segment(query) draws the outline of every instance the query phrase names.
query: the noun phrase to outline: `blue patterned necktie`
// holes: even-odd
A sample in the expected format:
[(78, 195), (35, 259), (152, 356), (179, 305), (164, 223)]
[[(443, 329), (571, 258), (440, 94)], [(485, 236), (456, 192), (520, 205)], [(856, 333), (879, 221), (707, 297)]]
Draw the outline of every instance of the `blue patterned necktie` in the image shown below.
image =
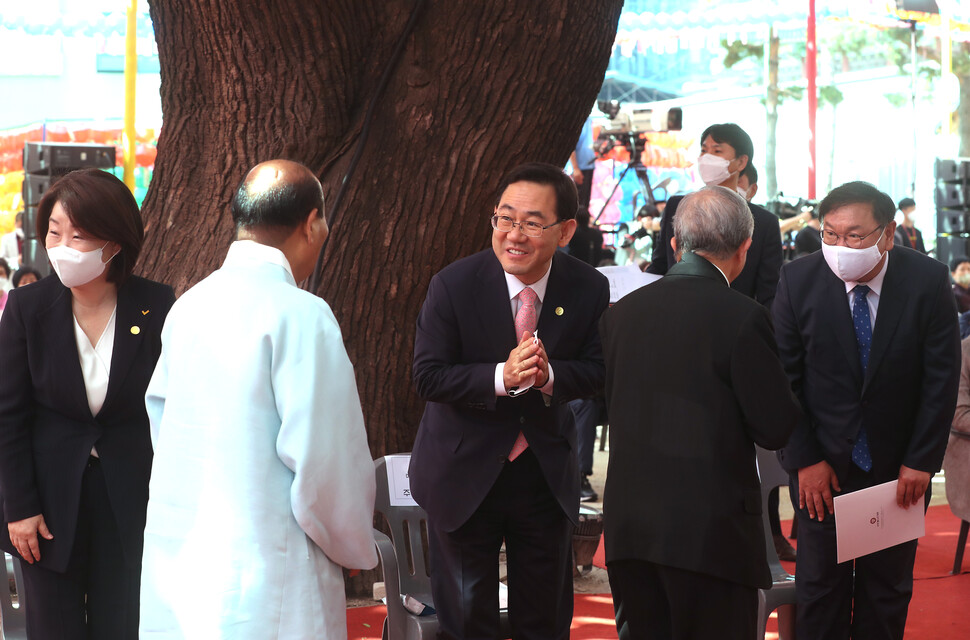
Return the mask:
[[(864, 377), (867, 368), (872, 338), (872, 327), (870, 311), (867, 298), (870, 288), (866, 285), (857, 285), (853, 290), (854, 294), (852, 312), (852, 318), (857, 341), (860, 361)], [(859, 431), (858, 438), (852, 451), (851, 458), (856, 465), (866, 471), (870, 471), (872, 467), (872, 461), (868, 445), (866, 430), (864, 426)]]

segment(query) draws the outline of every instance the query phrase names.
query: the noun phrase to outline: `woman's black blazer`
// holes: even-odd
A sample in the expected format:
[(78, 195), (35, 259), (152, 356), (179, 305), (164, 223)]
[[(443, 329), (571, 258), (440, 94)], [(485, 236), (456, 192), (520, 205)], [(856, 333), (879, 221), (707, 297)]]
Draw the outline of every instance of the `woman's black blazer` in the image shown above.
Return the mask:
[(161, 349), (161, 328), (175, 297), (170, 287), (132, 275), (119, 289), (114, 342), (107, 393), (102, 409), (95, 417), (90, 412), (80, 366), (73, 321), (71, 292), (53, 275), (28, 286), (12, 290), (0, 323), (0, 542), (0, 547), (19, 558), (9, 539), (7, 524), (42, 513), (54, 539), (40, 541), (40, 565), (59, 572), (68, 568), (77, 526), (82, 477), (93, 445), (97, 447), (126, 561), (132, 565), (140, 565), (152, 458), (152, 449), (144, 395)]

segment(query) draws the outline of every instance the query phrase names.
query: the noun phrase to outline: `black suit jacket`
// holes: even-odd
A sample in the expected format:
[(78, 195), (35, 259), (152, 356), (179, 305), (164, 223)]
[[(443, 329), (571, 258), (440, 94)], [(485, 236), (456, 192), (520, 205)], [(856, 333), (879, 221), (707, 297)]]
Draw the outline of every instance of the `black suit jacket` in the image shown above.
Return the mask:
[[(731, 284), (731, 288), (753, 299), (770, 309), (776, 290), (781, 266), (783, 260), (779, 222), (777, 217), (758, 205), (749, 203), (749, 207), (754, 220), (754, 228), (745, 266), (740, 274)], [(676, 196), (669, 199), (664, 211), (658, 241), (654, 246), (651, 265), (647, 268), (648, 273), (664, 275), (676, 262), (670, 240), (674, 237), (673, 222), (677, 207), (683, 196)]]
[(865, 426), (873, 464), (872, 475), (875, 484), (898, 478), (900, 465), (932, 473), (940, 469), (954, 412), (959, 381), (961, 353), (957, 317), (946, 265), (911, 250), (899, 246), (891, 250), (874, 325), (868, 367), (863, 377), (845, 284), (831, 272), (820, 251), (783, 266), (773, 313), (780, 354), (804, 413), (791, 439), (778, 457), (790, 473), (825, 459), (843, 482), (851, 465), (851, 453), (861, 427)]
[(524, 433), (552, 492), (571, 521), (578, 521), (579, 484), (575, 445), (576, 432), (571, 410), (566, 403), (577, 397), (590, 397), (602, 389), (604, 372), (597, 322), (609, 300), (608, 280), (593, 268), (559, 251), (555, 254), (537, 326), (554, 372), (553, 396), (548, 406), (536, 388), (518, 397), (495, 397), (494, 377), (496, 364), (505, 361), (517, 343), (504, 271), (493, 251), (488, 249), (451, 264), (433, 278), (418, 319), (412, 372), (417, 393), (427, 402), (413, 448), (409, 474), (411, 490), (416, 500), (445, 531), (456, 530), (473, 514), (495, 482), (520, 430)]
[[(728, 287), (725, 278), (715, 266), (697, 254), (687, 253), (661, 280), (624, 297), (604, 314), (601, 324), (606, 370), (606, 388), (610, 426), (610, 456), (604, 503), (606, 560), (639, 559), (714, 576), (751, 587), (768, 587), (772, 582), (766, 560), (755, 444), (774, 450), (784, 445), (798, 417), (798, 408), (777, 355), (768, 312), (764, 307)], [(652, 360), (663, 367), (644, 366)]]
[(160, 332), (175, 295), (170, 287), (137, 277), (130, 277), (118, 291), (115, 334), (106, 399), (97, 416), (91, 416), (81, 371), (74, 329), (70, 291), (53, 275), (34, 284), (11, 291), (0, 325), (0, 499), (3, 521), (0, 525), (0, 548), (17, 556), (9, 540), (6, 524), (42, 513), (54, 539), (49, 541), (40, 538), (41, 566), (64, 572), (70, 558), (77, 524), (82, 476), (92, 447), (96, 444), (122, 541), (122, 551), (130, 565), (140, 564), (152, 457), (152, 449), (144, 395), (161, 348)]

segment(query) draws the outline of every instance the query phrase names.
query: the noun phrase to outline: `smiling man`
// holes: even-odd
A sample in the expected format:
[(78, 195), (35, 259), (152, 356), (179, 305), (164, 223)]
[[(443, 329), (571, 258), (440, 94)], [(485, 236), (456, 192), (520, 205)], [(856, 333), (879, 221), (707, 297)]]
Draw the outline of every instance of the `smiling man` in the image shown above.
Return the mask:
[(609, 302), (607, 279), (587, 265), (557, 250), (567, 245), (576, 228), (577, 194), (573, 182), (556, 166), (534, 163), (518, 166), (502, 180), (492, 217), (492, 248), (462, 259), (434, 276), (417, 322), (413, 374), (416, 390), (427, 403), (413, 449), (409, 474), (413, 496), (428, 513), (432, 587), (442, 638), (490, 638), (499, 637), (498, 570), (499, 552), (504, 540), (507, 556), (510, 619), (515, 638), (568, 640), (572, 609), (571, 531), (578, 518), (579, 492), (575, 425), (567, 401), (596, 394), (603, 386), (604, 368), (597, 321)]
[(797, 587), (797, 637), (901, 640), (913, 587), (915, 540), (839, 564), (837, 558), (833, 496), (897, 480), (897, 504), (910, 509), (923, 495), (929, 503), (932, 475), (940, 469), (956, 404), (961, 355), (956, 312), (946, 266), (911, 249), (895, 246), (892, 199), (866, 182), (851, 182), (834, 189), (820, 202), (823, 250), (783, 266), (773, 311), (779, 353), (804, 414), (779, 459), (790, 475), (791, 499), (798, 509)]

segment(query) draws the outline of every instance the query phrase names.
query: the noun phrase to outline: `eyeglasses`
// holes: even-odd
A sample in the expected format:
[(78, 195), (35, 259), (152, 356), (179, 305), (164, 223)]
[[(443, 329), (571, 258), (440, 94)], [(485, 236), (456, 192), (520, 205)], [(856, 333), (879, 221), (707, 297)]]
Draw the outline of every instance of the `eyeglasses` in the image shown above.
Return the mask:
[(544, 230), (560, 224), (562, 220), (544, 226), (537, 222), (532, 221), (516, 222), (511, 218), (507, 216), (492, 215), (491, 220), (491, 225), (493, 229), (507, 233), (512, 231), (515, 226), (519, 227), (520, 232), (529, 237), (540, 237)]
[(853, 233), (843, 235), (837, 234), (829, 230), (822, 228), (821, 233), (822, 241), (828, 245), (835, 245), (841, 239), (847, 247), (855, 249), (860, 249), (867, 238), (878, 231), (885, 228), (886, 225), (881, 225), (865, 235), (861, 235)]

